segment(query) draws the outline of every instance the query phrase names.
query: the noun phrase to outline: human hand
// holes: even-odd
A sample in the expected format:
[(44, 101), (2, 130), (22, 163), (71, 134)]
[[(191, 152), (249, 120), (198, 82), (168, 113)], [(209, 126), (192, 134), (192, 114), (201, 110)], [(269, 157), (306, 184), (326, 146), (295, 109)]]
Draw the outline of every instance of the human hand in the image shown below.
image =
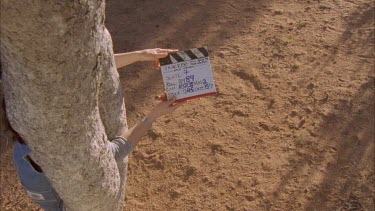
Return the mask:
[(162, 101), (167, 101), (167, 97), (166, 92), (164, 92), (160, 95), (154, 97), (156, 98), (154, 99)]
[(154, 61), (159, 59), (162, 58), (166, 57), (169, 53), (173, 53), (178, 51), (178, 49), (165, 49), (157, 48), (153, 49), (147, 49), (139, 51), (140, 55), (139, 61)]
[[(186, 103), (184, 102), (180, 103), (176, 103), (176, 97), (174, 97), (170, 100), (166, 100), (166, 96), (165, 93), (159, 98), (163, 101), (161, 102), (155, 106), (147, 116), (148, 119), (153, 122), (154, 121), (159, 117), (167, 114), (172, 112), (184, 104)], [(164, 95), (165, 97), (163, 97)], [(165, 100), (163, 100), (164, 98)]]
[(139, 51), (139, 61), (154, 61), (155, 65), (155, 69), (156, 67), (158, 69), (160, 66), (159, 59), (168, 56), (169, 53), (173, 53), (178, 51), (178, 49), (166, 49), (156, 48), (154, 49), (147, 49)]

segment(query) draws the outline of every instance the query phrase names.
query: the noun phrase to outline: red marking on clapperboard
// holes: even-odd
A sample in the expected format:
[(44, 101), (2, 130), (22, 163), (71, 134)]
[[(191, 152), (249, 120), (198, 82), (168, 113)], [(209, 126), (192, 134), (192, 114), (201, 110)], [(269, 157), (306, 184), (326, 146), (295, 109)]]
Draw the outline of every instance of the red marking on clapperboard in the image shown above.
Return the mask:
[(208, 96), (212, 96), (217, 94), (217, 92), (210, 92), (212, 93), (207, 93), (203, 94), (190, 97), (179, 99), (175, 101), (176, 103), (185, 102), (192, 99), (203, 97)]

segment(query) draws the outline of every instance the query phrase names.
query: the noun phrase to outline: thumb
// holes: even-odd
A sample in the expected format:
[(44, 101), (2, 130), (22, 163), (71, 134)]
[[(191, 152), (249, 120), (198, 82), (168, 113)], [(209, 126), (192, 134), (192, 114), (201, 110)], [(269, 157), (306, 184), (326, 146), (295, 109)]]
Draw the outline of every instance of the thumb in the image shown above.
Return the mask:
[(156, 100), (167, 101), (167, 97), (166, 92), (164, 92), (160, 95), (156, 96), (155, 97)]
[(173, 97), (173, 98), (168, 101), (168, 102), (170, 106), (173, 105), (176, 100), (176, 96)]
[(160, 53), (156, 54), (157, 58), (163, 58), (169, 55), (167, 54), (169, 53), (164, 52), (166, 53)]

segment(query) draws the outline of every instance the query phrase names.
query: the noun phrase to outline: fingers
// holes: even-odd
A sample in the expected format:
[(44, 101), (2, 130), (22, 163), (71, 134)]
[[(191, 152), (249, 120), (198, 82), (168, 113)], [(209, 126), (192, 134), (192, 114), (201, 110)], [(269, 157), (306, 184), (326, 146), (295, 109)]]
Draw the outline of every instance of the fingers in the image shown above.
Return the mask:
[(166, 107), (170, 107), (174, 106), (176, 99), (175, 95), (174, 97), (170, 99), (163, 102), (163, 103)]
[(154, 60), (154, 65), (153, 65), (155, 69), (155, 70), (159, 70), (160, 68), (160, 63), (158, 59)]
[(166, 108), (166, 112), (169, 113), (174, 111), (185, 104), (187, 102), (175, 103), (176, 99), (173, 99), (167, 102), (173, 102)]
[(164, 93), (161, 95), (161, 100), (163, 101), (167, 101), (167, 96), (166, 92), (162, 92)]
[(159, 53), (155, 54), (156, 58), (163, 58), (169, 55), (168, 54), (167, 52), (161, 52), (163, 53)]
[(168, 102), (169, 106), (173, 106), (174, 102), (175, 104), (176, 99), (175, 95), (172, 99), (168, 100)]
[(175, 103), (174, 105), (169, 107), (171, 109), (170, 112), (174, 112), (174, 111), (187, 103), (187, 101), (185, 102)]
[(178, 49), (162, 49), (158, 48), (157, 51), (159, 53), (171, 53), (179, 51)]
[(173, 53), (179, 51), (178, 49), (162, 49), (158, 48), (156, 49), (157, 53), (155, 56), (158, 58), (163, 58), (167, 56), (168, 56), (169, 53)]
[[(167, 100), (165, 101), (160, 103), (154, 107), (153, 112), (159, 117), (165, 115), (174, 111), (186, 103), (187, 102), (176, 103), (177, 98), (175, 97), (171, 98), (173, 99)], [(156, 98), (161, 98), (161, 96), (159, 96)], [(162, 94), (166, 97), (165, 93)]]

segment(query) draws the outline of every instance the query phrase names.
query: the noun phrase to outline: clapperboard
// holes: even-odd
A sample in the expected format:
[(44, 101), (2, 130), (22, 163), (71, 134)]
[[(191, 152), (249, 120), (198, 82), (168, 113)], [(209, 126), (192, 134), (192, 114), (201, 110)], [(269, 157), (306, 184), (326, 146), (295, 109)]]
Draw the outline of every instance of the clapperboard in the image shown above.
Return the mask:
[(160, 59), (161, 70), (168, 101), (176, 95), (177, 102), (180, 102), (195, 98), (212, 95), (216, 95), (216, 89), (211, 68), (207, 47), (201, 47), (169, 54), (167, 57)]

